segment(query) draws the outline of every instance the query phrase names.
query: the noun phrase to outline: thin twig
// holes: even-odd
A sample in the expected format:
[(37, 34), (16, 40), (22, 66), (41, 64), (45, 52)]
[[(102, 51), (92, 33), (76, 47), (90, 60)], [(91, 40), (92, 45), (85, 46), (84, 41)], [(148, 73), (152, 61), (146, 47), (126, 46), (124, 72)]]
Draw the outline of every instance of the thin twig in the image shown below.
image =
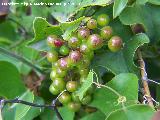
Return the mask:
[(149, 105), (152, 107), (154, 107), (152, 99), (149, 88), (147, 81), (148, 80), (147, 73), (145, 67), (145, 63), (142, 57), (141, 51), (138, 49), (137, 51), (140, 65), (141, 71), (140, 69), (141, 74), (141, 78), (143, 85), (144, 89), (144, 93), (146, 97), (147, 95), (147, 100)]
[(17, 98), (10, 100), (1, 99), (0, 102), (1, 100), (1, 104), (5, 105), (11, 103), (11, 104), (16, 103), (18, 103), (30, 106), (35, 107), (42, 108), (46, 108), (53, 109), (56, 113), (58, 120), (63, 120), (63, 119), (58, 110), (55, 104), (57, 100), (58, 99), (53, 100), (54, 102), (53, 101), (51, 105), (44, 105), (46, 104), (43, 105), (32, 103), (26, 101), (20, 100)]
[(31, 63), (32, 62), (28, 60), (21, 56), (17, 55), (16, 54), (9, 51), (1, 47), (0, 48), (0, 52), (7, 55), (12, 57), (24, 63), (29, 66), (35, 70), (36, 70), (42, 74), (46, 73), (45, 72), (35, 65)]

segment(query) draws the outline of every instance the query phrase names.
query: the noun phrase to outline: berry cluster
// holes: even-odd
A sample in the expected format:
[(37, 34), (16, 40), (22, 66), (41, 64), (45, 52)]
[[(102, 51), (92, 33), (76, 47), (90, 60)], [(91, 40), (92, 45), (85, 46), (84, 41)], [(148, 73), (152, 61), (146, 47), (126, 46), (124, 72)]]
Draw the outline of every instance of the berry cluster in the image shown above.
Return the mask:
[[(94, 51), (102, 47), (107, 41), (108, 43), (108, 47), (111, 51), (115, 52), (119, 50), (120, 49), (122, 45), (122, 41), (120, 37), (116, 36), (111, 36), (113, 35), (113, 31), (111, 27), (107, 26), (109, 22), (109, 18), (107, 14), (102, 14), (97, 17), (97, 20), (93, 19), (90, 19), (86, 24), (86, 26), (82, 26), (80, 27), (75, 31), (74, 31), (68, 40), (63, 40), (57, 36), (53, 35), (48, 36), (47, 41), (48, 45), (53, 49), (51, 51), (47, 53), (47, 57), (48, 61), (52, 63), (52, 70), (50, 74), (50, 77), (53, 82), (52, 83), (49, 89), (50, 91), (53, 95), (57, 95), (63, 91), (63, 90), (67, 90), (59, 97), (59, 101), (64, 105), (67, 105), (71, 110), (76, 112), (77, 111), (81, 108), (81, 105), (85, 105), (89, 103), (91, 101), (92, 97), (93, 90), (93, 86), (87, 91), (82, 100), (79, 100), (79, 99), (78, 95), (77, 97), (75, 92), (79, 88), (86, 78), (89, 72), (89, 66), (92, 59), (94, 55)], [(96, 34), (99, 29), (100, 29), (100, 33)]]

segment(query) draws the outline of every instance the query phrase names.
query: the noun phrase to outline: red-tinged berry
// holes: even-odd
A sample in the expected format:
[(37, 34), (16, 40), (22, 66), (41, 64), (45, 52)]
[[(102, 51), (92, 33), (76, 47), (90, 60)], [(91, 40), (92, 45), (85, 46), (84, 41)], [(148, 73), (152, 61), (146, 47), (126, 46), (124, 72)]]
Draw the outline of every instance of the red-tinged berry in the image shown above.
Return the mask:
[(89, 36), (87, 43), (89, 48), (93, 50), (95, 50), (101, 47), (103, 43), (103, 41), (99, 35), (97, 34), (93, 34)]
[(113, 31), (111, 27), (110, 26), (106, 26), (102, 28), (100, 33), (102, 38), (104, 39), (108, 39), (111, 38)]
[(83, 39), (87, 39), (88, 38), (90, 34), (90, 30), (88, 28), (84, 27), (83, 27), (79, 29), (78, 32), (78, 38)]
[(71, 51), (69, 55), (69, 57), (72, 63), (76, 63), (80, 61), (82, 56), (81, 57), (81, 53), (80, 52), (76, 50), (77, 51)]
[(123, 44), (123, 43), (122, 39), (118, 36), (115, 36), (111, 38), (108, 42), (108, 47), (112, 52), (116, 52), (120, 50)]
[(53, 42), (55, 47), (61, 47), (64, 43), (64, 41), (60, 39), (55, 39), (54, 42)]

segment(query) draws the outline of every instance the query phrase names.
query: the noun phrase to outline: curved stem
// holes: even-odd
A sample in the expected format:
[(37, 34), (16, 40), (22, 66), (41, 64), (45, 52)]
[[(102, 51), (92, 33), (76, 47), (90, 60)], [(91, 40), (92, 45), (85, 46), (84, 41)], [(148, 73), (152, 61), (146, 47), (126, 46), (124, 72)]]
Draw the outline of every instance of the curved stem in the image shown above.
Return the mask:
[(117, 91), (112, 88), (108, 86), (104, 85), (94, 82), (93, 83), (99, 87), (104, 87), (108, 89), (118, 96), (119, 97), (123, 96), (117, 92)]
[(46, 73), (41, 69), (32, 63), (30, 63), (32, 62), (28, 60), (21, 56), (15, 54), (1, 47), (0, 48), (0, 52), (7, 55), (12, 57), (24, 63), (32, 68), (37, 71), (41, 73), (42, 74)]

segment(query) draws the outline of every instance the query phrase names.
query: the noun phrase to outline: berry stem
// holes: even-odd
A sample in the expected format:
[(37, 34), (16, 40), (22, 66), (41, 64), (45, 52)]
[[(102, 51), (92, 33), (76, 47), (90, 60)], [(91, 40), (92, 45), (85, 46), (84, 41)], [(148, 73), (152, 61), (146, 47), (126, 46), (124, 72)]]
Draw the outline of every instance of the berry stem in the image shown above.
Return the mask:
[(103, 87), (108, 89), (114, 93), (119, 97), (123, 96), (122, 95), (112, 88), (108, 86), (104, 85), (94, 82), (92, 83), (94, 84), (98, 87)]
[(143, 84), (144, 90), (144, 95), (146, 96), (149, 106), (154, 107), (152, 99), (149, 88), (147, 81), (148, 80), (147, 73), (145, 67), (145, 63), (142, 57), (141, 51), (138, 49), (137, 52), (139, 60), (139, 62), (141, 70), (140, 69), (141, 75), (141, 79)]

